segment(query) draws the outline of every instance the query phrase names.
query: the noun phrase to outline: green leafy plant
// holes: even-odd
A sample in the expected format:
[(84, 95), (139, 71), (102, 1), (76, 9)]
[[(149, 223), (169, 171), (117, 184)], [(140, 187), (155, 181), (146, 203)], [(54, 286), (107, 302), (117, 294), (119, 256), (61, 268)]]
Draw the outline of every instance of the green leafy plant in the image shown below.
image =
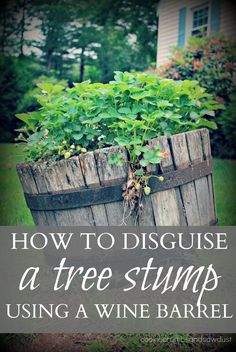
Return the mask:
[(113, 165), (121, 166), (123, 163), (123, 154), (120, 152), (116, 154), (112, 154), (109, 161), (110, 164)]
[[(227, 39), (220, 35), (212, 37), (205, 37), (201, 38), (191, 37), (188, 44), (185, 48), (174, 48), (170, 60), (166, 64), (159, 68), (157, 73), (163, 77), (178, 80), (197, 80), (201, 86), (206, 88), (207, 92), (211, 93), (218, 102), (227, 106), (230, 100), (230, 95), (235, 89), (236, 64), (235, 60), (236, 50), (236, 45), (235, 41)], [(220, 122), (219, 125), (220, 128), (212, 132), (211, 135), (213, 154), (222, 157), (231, 157), (233, 153), (232, 145), (226, 143), (230, 138), (230, 130), (222, 130)], [(217, 123), (221, 120), (220, 111), (217, 111), (215, 120)]]
[(39, 87), (41, 91), (36, 97), (41, 107), (36, 111), (16, 115), (24, 124), (21, 130), (22, 134), (19, 139), (28, 144), (28, 160), (55, 160), (65, 157), (69, 151), (71, 156), (76, 155), (86, 150), (93, 150), (99, 147), (118, 145), (125, 146), (129, 153), (130, 161), (133, 165), (141, 159), (144, 167), (149, 163), (159, 163), (158, 151), (150, 151), (146, 145), (148, 140), (161, 135), (169, 135), (205, 126), (211, 128), (216, 128), (216, 124), (210, 118), (215, 115), (213, 111), (221, 107), (208, 93), (195, 82), (191, 81), (182, 81), (176, 82), (172, 80), (158, 78), (158, 76), (150, 74), (116, 72), (114, 81), (107, 84), (96, 83), (92, 84), (88, 81), (77, 84), (72, 88), (66, 88), (60, 84), (40, 83)]
[(41, 93), (40, 84), (46, 82), (54, 85), (58, 84), (66, 88), (68, 85), (66, 80), (58, 80), (56, 77), (52, 76), (49, 77), (44, 75), (40, 75), (36, 80), (36, 77), (33, 83), (34, 84), (32, 89), (27, 90), (25, 94), (21, 98), (18, 107), (18, 111), (32, 111), (40, 107), (40, 105), (37, 101), (36, 96)]
[[(28, 157), (30, 161), (67, 159), (75, 155), (99, 148), (116, 145), (125, 147), (128, 152), (130, 171), (126, 187), (124, 191), (124, 199), (128, 197), (131, 210), (142, 207), (140, 201), (143, 191), (147, 196), (150, 192), (146, 176), (146, 167), (150, 164), (158, 164), (165, 155), (165, 151), (161, 151), (158, 145), (154, 148), (147, 145), (150, 139), (163, 135), (171, 135), (204, 126), (211, 128), (216, 128), (216, 124), (211, 120), (215, 110), (221, 107), (204, 88), (200, 87), (196, 81), (177, 81), (166, 79), (160, 79), (157, 75), (140, 73), (116, 72), (114, 80), (107, 84), (96, 83), (92, 84), (88, 81), (80, 83), (75, 83), (73, 88), (66, 88), (60, 84), (41, 83), (38, 87), (42, 90), (36, 97), (41, 107), (37, 111), (15, 115), (25, 123), (20, 131), (18, 139), (26, 143), (28, 151)], [(121, 165), (123, 156), (119, 153), (110, 157), (110, 164)], [(136, 191), (133, 193), (133, 180)]]
[(223, 152), (222, 150), (222, 155), (227, 155), (231, 158), (235, 159), (236, 157), (236, 149), (235, 145), (236, 137), (236, 91), (234, 91), (230, 96), (230, 101), (228, 105), (219, 118), (219, 124), (221, 128), (220, 128), (222, 132), (221, 141)]

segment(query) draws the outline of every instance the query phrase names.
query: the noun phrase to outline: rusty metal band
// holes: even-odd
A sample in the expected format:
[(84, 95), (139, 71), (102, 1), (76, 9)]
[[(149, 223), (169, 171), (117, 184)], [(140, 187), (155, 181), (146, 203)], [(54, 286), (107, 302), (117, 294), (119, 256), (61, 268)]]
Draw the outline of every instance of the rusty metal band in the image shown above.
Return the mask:
[[(125, 182), (120, 182), (113, 185), (80, 189), (37, 194), (33, 194), (25, 193), (25, 197), (28, 207), (32, 210), (43, 211), (62, 210), (79, 208), (93, 205), (104, 204), (123, 200), (122, 195), (122, 187)], [(179, 169), (169, 172), (163, 173), (164, 178), (164, 182), (159, 182), (156, 177), (150, 177), (149, 181), (149, 185), (151, 189), (151, 193), (161, 192), (173, 188), (178, 187), (195, 180), (207, 176), (213, 172), (213, 162), (211, 158), (202, 162), (195, 164), (183, 169)]]

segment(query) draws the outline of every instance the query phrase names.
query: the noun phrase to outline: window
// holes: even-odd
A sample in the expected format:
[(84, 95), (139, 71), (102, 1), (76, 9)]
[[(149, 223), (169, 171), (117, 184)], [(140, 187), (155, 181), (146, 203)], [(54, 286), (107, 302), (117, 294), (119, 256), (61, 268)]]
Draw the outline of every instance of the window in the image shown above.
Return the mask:
[(194, 36), (201, 37), (206, 36), (208, 31), (209, 12), (209, 8), (206, 4), (202, 6), (194, 9), (193, 8), (192, 26), (192, 30), (191, 34)]

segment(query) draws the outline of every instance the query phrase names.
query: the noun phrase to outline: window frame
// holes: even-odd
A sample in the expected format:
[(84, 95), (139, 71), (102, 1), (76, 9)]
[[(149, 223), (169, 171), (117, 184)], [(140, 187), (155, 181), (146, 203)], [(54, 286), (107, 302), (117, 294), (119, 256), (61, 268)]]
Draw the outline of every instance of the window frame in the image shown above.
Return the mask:
[(187, 44), (189, 39), (192, 35), (192, 31), (194, 30), (193, 25), (193, 17), (194, 11), (195, 11), (201, 8), (208, 7), (208, 18), (207, 31), (206, 35), (209, 36), (210, 34), (211, 15), (211, 1), (206, 1), (202, 0), (204, 1), (199, 1), (199, 3), (193, 6), (189, 6), (187, 7), (186, 20), (186, 30), (185, 41), (185, 45)]
[[(193, 31), (199, 30), (200, 29), (206, 27), (206, 36), (210, 35), (209, 34), (210, 16), (210, 5), (207, 1), (206, 3), (199, 5), (191, 9), (191, 31), (190, 36), (194, 36)], [(207, 7), (207, 23), (204, 25), (202, 25), (194, 27), (194, 16), (195, 12), (196, 12), (202, 9), (203, 10), (205, 10)]]

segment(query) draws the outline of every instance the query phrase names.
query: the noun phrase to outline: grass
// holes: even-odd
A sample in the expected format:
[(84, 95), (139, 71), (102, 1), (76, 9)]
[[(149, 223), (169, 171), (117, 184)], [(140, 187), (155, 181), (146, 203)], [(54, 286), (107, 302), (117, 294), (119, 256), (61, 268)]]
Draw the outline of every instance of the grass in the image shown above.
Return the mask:
[(217, 214), (220, 225), (224, 225), (229, 226), (236, 225), (236, 160), (228, 160), (214, 159), (214, 182), (216, 201)]
[[(30, 212), (25, 203), (20, 183), (15, 168), (16, 164), (24, 161), (24, 153), (21, 146), (16, 147), (12, 144), (0, 144), (0, 192), (1, 196), (0, 205), (0, 225), (4, 226), (16, 225), (20, 226), (29, 225), (33, 225), (33, 221)], [(216, 199), (217, 213), (220, 226), (221, 225), (236, 225), (236, 218), (235, 214), (236, 204), (236, 161), (232, 160), (226, 160), (214, 159), (214, 176)]]
[(30, 211), (28, 209), (25, 202), (22, 189), (16, 171), (16, 164), (24, 161), (24, 154), (20, 145), (16, 148), (14, 144), (0, 144), (0, 192), (1, 196), (0, 205), (0, 226), (21, 225), (33, 225), (33, 222)]

